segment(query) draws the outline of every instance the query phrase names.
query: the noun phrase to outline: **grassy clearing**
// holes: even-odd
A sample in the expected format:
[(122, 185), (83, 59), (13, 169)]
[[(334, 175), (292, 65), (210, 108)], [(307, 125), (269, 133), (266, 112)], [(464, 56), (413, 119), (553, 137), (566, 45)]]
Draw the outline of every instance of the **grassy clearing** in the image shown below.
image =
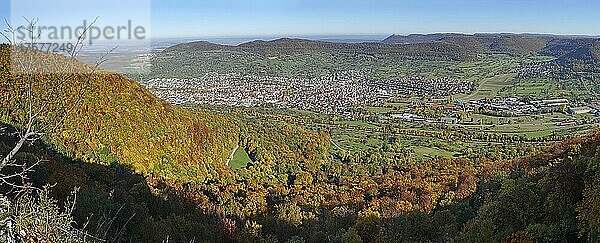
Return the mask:
[(453, 158), (455, 155), (455, 153), (443, 149), (427, 147), (419, 146), (417, 146), (413, 148), (413, 149), (418, 157), (422, 159), (435, 158)]
[(245, 167), (250, 163), (252, 162), (248, 154), (243, 147), (238, 147), (235, 152), (234, 152), (232, 157), (228, 164), (231, 168), (238, 169), (244, 168)]
[(374, 134), (367, 132), (359, 130), (339, 130), (337, 129), (333, 131), (332, 138), (334, 142), (344, 149), (350, 151), (364, 151), (369, 149), (376, 148), (383, 145), (383, 141), (379, 138), (378, 134)]
[(585, 99), (591, 96), (590, 91), (584, 87), (593, 87), (597, 86), (596, 83), (584, 80), (574, 79), (567, 79), (558, 81), (556, 80), (541, 78), (531, 78), (527, 79), (517, 80), (514, 85), (502, 90), (501, 94), (502, 96), (525, 97), (530, 97), (536, 99), (545, 99), (563, 97), (573, 99)]

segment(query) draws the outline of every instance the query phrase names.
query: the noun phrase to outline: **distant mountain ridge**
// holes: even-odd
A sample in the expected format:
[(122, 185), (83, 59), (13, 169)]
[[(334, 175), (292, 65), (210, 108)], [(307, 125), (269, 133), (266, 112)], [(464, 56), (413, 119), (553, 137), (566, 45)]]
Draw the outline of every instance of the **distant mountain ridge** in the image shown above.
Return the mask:
[(520, 34), (510, 33), (477, 33), (473, 34), (453, 33), (433, 33), (429, 34), (412, 34), (404, 35), (394, 34), (382, 40), (383, 43), (394, 44), (403, 44), (416, 43), (431, 42), (442, 41), (448, 38), (457, 37), (491, 38), (509, 38), (513, 37), (528, 38), (535, 38), (551, 40), (558, 39), (564, 40), (575, 39), (600, 39), (600, 36), (584, 35), (568, 35), (546, 34), (540, 34), (524, 33)]
[(503, 53), (513, 55), (519, 55), (538, 54), (552, 56), (556, 57), (559, 63), (567, 65), (579, 64), (590, 65), (596, 65), (600, 63), (600, 37), (595, 36), (575, 35), (531, 34), (493, 33), (462, 34), (449, 33), (437, 33), (429, 34), (392, 35), (382, 41), (382, 43), (391, 44), (412, 44), (435, 43), (452, 43), (460, 46), (466, 49), (486, 53)]
[(281, 38), (269, 41), (257, 40), (240, 44), (235, 46), (229, 45), (221, 45), (203, 41), (194, 42), (176, 45), (166, 49), (163, 53), (183, 52), (224, 51), (228, 51), (252, 53), (270, 57), (273, 57), (317, 52), (334, 53), (386, 54), (396, 54), (413, 57), (438, 58), (458, 60), (464, 59), (470, 54), (453, 43), (434, 42), (410, 45), (396, 45), (379, 42), (350, 43), (319, 41), (303, 39), (287, 38)]
[(586, 36), (538, 34), (483, 33), (477, 34), (443, 33), (429, 34), (393, 35), (379, 42), (335, 42), (290, 38), (282, 38), (268, 41), (262, 40), (257, 40), (235, 45), (223, 45), (202, 41), (181, 44), (170, 47), (163, 51), (160, 55), (173, 57), (186, 53), (194, 53), (224, 51), (231, 53), (244, 53), (271, 58), (304, 54), (316, 54), (335, 55), (339, 54), (352, 55), (365, 55), (374, 56), (391, 55), (413, 59), (442, 60), (451, 60), (460, 61), (471, 60), (480, 54), (505, 54), (513, 56), (542, 55), (555, 57), (557, 63), (580, 70), (600, 70), (600, 37)]

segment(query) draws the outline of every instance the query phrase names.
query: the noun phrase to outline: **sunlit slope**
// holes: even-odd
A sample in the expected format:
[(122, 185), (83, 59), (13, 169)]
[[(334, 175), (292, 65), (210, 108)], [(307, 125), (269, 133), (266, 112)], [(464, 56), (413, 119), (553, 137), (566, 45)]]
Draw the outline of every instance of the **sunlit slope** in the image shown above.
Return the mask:
[[(82, 101), (65, 121), (64, 127), (52, 135), (52, 143), (64, 152), (91, 162), (107, 164), (118, 163), (130, 166), (140, 173), (159, 176), (167, 179), (176, 178), (188, 181), (201, 181), (216, 177), (220, 170), (226, 170), (226, 162), (231, 150), (238, 143), (239, 129), (229, 120), (220, 116), (198, 114), (169, 104), (159, 99), (137, 83), (114, 73), (100, 71), (91, 77), (82, 73), (72, 75), (64, 86), (67, 90), (86, 86)], [(21, 95), (26, 84), (26, 75), (13, 73), (9, 64), (11, 60), (8, 46), (2, 45), (0, 51), (0, 79), (3, 84), (0, 88), (0, 97), (2, 112), (2, 121), (12, 123), (22, 115), (18, 110), (6, 110), (16, 102), (25, 102), (26, 97)], [(59, 67), (65, 63), (69, 63), (69, 59), (63, 56), (38, 53), (36, 56), (51, 73), (53, 66)], [(58, 79), (61, 74), (37, 74), (32, 88), (37, 92), (42, 93), (49, 88), (47, 80)], [(89, 70), (89, 66), (77, 62), (72, 70)], [(75, 97), (60, 97), (70, 102), (79, 99)], [(78, 94), (74, 92), (65, 92), (66, 96)]]

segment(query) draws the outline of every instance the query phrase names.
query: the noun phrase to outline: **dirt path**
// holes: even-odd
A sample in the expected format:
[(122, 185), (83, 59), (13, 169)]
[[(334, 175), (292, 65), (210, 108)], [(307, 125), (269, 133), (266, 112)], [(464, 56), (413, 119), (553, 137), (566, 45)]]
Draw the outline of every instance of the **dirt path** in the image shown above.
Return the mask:
[(229, 157), (229, 158), (226, 163), (226, 166), (229, 166), (230, 161), (232, 160), (235, 153), (240, 147), (238, 144), (237, 147), (234, 149), (232, 151)]

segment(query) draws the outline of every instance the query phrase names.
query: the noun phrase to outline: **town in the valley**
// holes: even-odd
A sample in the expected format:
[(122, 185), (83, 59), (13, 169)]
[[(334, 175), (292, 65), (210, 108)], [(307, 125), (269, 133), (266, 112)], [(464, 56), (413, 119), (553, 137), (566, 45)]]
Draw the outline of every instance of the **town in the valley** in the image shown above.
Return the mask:
[[(179, 78), (157, 78), (149, 80), (144, 84), (155, 94), (171, 103), (181, 105), (208, 105), (242, 107), (268, 107), (309, 111), (322, 114), (339, 116), (348, 119), (355, 119), (368, 108), (385, 107), (390, 108), (377, 115), (383, 120), (397, 120), (420, 123), (465, 124), (478, 123), (466, 118), (465, 114), (479, 114), (496, 117), (521, 117), (559, 113), (567, 116), (551, 121), (557, 126), (569, 126), (600, 123), (600, 107), (597, 102), (571, 100), (564, 98), (542, 99), (536, 100), (520, 97), (501, 97), (474, 99), (458, 99), (452, 97), (471, 94), (477, 88), (475, 83), (446, 77), (432, 79), (420, 77), (406, 77), (395, 80), (370, 80), (368, 71), (345, 71), (314, 79), (277, 77), (253, 75), (207, 73), (203, 77), (187, 79)], [(526, 77), (530, 75), (555, 75), (557, 68), (544, 65), (529, 65), (519, 69), (519, 77)], [(421, 112), (427, 109), (434, 112)]]

